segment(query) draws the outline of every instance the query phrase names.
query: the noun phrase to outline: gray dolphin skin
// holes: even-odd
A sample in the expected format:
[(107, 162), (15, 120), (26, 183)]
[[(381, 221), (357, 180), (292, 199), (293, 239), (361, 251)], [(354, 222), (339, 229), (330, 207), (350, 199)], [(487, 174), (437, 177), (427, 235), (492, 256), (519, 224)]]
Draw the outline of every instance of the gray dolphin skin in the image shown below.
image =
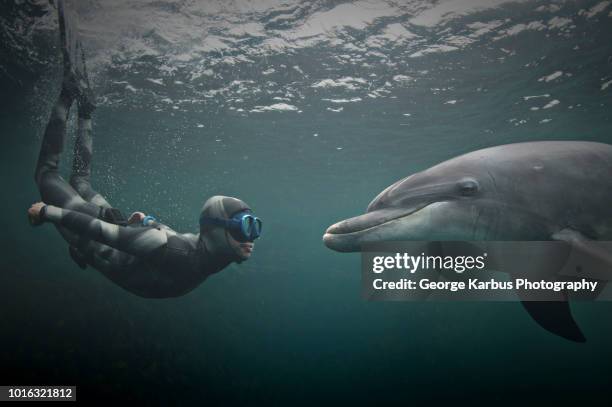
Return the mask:
[[(464, 154), (402, 179), (382, 191), (369, 205), (365, 214), (338, 222), (327, 229), (322, 239), (328, 248), (341, 252), (358, 252), (364, 243), (390, 241), (532, 241), (563, 240), (579, 247), (590, 240), (612, 241), (612, 145), (581, 141), (538, 141), (497, 146)], [(547, 330), (571, 340), (581, 342), (586, 339), (573, 319), (567, 302), (524, 302), (525, 308), (536, 321)], [(609, 253), (601, 253), (601, 257), (612, 258)]]

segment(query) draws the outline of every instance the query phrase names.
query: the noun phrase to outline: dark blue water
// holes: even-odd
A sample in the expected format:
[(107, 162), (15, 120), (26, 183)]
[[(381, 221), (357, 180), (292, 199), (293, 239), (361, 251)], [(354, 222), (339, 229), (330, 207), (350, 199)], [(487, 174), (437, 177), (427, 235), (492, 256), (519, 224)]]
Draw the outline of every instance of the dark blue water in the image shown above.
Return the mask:
[(236, 195), (250, 204), (265, 221), (265, 235), (257, 241), (254, 257), (241, 265), (233, 265), (184, 297), (164, 300), (141, 299), (112, 284), (94, 269), (81, 270), (71, 262), (66, 246), (52, 226), (30, 229), (24, 213), (39, 196), (32, 179), (42, 131), (59, 88), (59, 63), (53, 9), (41, 2), (2, 6), (1, 112), (3, 213), (2, 217), (2, 375), (6, 384), (77, 384), (81, 396), (166, 404), (310, 404), (318, 402), (364, 403), (486, 400), (487, 404), (515, 404), (522, 401), (563, 404), (604, 399), (612, 382), (610, 304), (573, 304), (573, 312), (589, 341), (575, 345), (537, 327), (518, 303), (367, 303), (360, 298), (360, 256), (333, 252), (322, 246), (321, 235), (329, 224), (361, 213), (373, 197), (390, 183), (445, 159), (483, 147), (527, 140), (589, 140), (611, 142), (612, 8), (607, 2), (510, 2), (493, 7), (486, 2), (442, 3), (241, 2), (223, 3), (187, 1), (86, 1), (76, 4), (99, 104), (95, 117), (94, 186), (125, 212), (145, 210), (181, 232), (196, 231), (200, 206), (212, 194)]

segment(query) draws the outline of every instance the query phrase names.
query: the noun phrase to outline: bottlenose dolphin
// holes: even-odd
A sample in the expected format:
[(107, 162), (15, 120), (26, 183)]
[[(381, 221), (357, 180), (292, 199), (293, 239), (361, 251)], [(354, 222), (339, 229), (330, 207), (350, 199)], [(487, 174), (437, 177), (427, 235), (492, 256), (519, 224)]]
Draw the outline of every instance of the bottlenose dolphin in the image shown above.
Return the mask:
[[(341, 221), (329, 227), (323, 237), (324, 244), (331, 249), (342, 252), (359, 252), (364, 243), (388, 241), (535, 241), (557, 240), (569, 242), (574, 247), (582, 248), (612, 265), (612, 254), (598, 251), (588, 244), (590, 240), (612, 241), (612, 145), (581, 141), (538, 141), (497, 146), (464, 154), (402, 179), (382, 191), (369, 205), (365, 214)], [(538, 302), (522, 301), (528, 312), (545, 329), (571, 340), (582, 342), (585, 338), (572, 316), (567, 302)]]

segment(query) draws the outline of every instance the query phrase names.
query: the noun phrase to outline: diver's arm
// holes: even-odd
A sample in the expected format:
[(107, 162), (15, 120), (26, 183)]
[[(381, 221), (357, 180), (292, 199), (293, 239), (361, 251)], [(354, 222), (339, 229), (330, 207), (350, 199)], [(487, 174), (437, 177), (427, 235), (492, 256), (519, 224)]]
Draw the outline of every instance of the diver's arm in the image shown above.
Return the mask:
[(174, 234), (177, 234), (173, 229), (166, 225), (158, 221), (154, 216), (150, 215), (146, 215), (145, 213), (139, 211), (131, 214), (127, 221), (128, 225), (133, 224), (139, 223), (145, 226), (149, 226), (158, 229), (162, 230), (162, 229)]
[(165, 232), (154, 228), (146, 227), (139, 228), (129, 227), (124, 227), (106, 222), (82, 213), (50, 205), (46, 205), (41, 209), (40, 216), (41, 220), (51, 222), (55, 224), (60, 225), (73, 232), (79, 235), (109, 246), (121, 251), (140, 257), (150, 254), (155, 250), (167, 243), (167, 237)]

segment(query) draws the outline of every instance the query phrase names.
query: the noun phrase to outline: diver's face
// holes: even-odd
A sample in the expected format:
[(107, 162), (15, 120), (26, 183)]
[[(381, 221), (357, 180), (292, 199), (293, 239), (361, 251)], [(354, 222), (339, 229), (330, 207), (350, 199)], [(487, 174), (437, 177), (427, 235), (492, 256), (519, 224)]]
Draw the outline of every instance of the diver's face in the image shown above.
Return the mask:
[(240, 258), (244, 260), (248, 259), (251, 255), (253, 251), (254, 247), (254, 242), (240, 242), (236, 240), (226, 231), (226, 235), (231, 247), (234, 251)]

